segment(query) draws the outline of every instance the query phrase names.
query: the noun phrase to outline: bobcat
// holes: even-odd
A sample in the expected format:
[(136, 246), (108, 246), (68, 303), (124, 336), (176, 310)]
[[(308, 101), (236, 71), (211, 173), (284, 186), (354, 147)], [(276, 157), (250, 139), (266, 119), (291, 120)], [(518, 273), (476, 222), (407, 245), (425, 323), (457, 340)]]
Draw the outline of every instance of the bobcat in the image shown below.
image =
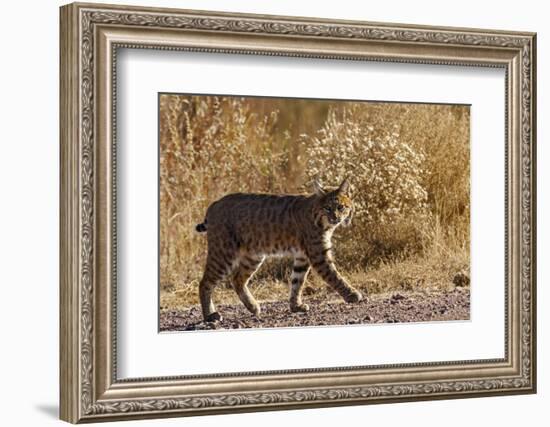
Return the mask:
[(307, 312), (310, 308), (301, 301), (302, 288), (311, 266), (334, 289), (349, 303), (362, 301), (362, 294), (347, 283), (336, 270), (332, 255), (331, 236), (339, 224), (350, 225), (354, 209), (349, 193), (349, 183), (345, 179), (336, 190), (329, 191), (316, 182), (315, 194), (309, 195), (229, 194), (211, 204), (207, 210), (204, 222), (196, 226), (197, 232), (207, 232), (208, 252), (204, 273), (199, 285), (199, 294), (204, 320), (208, 322), (220, 321), (222, 317), (215, 309), (212, 299), (213, 288), (222, 280), (230, 274), (233, 287), (246, 308), (257, 317), (261, 308), (246, 285), (268, 255), (291, 255), (294, 259), (293, 271), (291, 276), (290, 307), (291, 312)]

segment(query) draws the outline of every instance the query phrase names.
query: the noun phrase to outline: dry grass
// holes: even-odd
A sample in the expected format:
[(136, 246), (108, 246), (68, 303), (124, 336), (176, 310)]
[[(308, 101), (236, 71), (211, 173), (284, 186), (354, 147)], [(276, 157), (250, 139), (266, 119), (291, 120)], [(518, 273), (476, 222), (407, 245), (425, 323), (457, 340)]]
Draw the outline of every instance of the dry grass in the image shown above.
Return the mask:
[[(162, 95), (160, 99), (160, 254), (161, 310), (197, 304), (197, 290), (206, 254), (206, 237), (194, 231), (195, 224), (202, 222), (207, 206), (225, 194), (238, 191), (289, 193), (306, 191), (312, 178), (317, 175), (330, 185), (345, 175), (352, 177), (357, 212), (352, 228), (335, 233), (336, 260), (343, 274), (355, 285), (372, 293), (401, 289), (445, 289), (451, 286), (454, 273), (469, 270), (469, 199), (470, 195), (469, 166), (469, 107), (462, 106), (379, 103), (364, 103), (228, 97)], [(259, 300), (285, 299), (288, 295), (289, 262), (274, 260), (260, 270), (250, 287)], [(308, 293), (332, 299), (335, 295), (315, 275), (310, 275)], [(227, 303), (238, 301), (232, 290), (218, 289), (216, 301)]]

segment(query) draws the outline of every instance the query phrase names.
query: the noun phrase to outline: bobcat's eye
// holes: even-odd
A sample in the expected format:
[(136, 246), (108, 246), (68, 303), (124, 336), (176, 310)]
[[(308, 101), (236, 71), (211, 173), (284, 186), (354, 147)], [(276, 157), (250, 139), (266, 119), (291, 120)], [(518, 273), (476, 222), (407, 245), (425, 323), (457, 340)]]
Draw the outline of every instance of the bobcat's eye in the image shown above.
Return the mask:
[(339, 211), (343, 211), (345, 207), (343, 205), (339, 204), (337, 206), (337, 210)]
[(328, 206), (327, 206), (323, 208), (324, 211), (328, 213), (332, 212), (331, 211), (331, 208)]

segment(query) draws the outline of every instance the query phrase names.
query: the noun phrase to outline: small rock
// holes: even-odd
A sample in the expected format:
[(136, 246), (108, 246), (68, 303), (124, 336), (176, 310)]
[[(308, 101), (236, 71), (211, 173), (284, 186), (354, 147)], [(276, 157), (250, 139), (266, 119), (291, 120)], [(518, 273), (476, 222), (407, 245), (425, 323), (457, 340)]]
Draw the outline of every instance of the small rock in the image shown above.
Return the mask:
[(397, 294), (392, 295), (391, 299), (390, 300), (390, 304), (395, 304), (399, 303), (399, 301), (406, 299), (406, 297), (402, 295), (397, 293)]
[(470, 277), (464, 272), (460, 272), (456, 274), (455, 275), (453, 279), (453, 284), (458, 287), (462, 287), (467, 286), (470, 284)]

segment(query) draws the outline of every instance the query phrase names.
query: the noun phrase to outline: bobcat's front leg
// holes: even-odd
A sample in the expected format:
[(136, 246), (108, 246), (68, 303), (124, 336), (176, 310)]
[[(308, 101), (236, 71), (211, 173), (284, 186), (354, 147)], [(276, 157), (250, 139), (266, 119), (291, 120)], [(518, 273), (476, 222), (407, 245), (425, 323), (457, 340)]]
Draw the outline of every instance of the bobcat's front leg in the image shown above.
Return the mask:
[(291, 274), (290, 308), (292, 312), (308, 312), (310, 307), (302, 302), (302, 289), (309, 271), (310, 266), (305, 254), (301, 254), (295, 255), (292, 276)]
[(315, 270), (323, 279), (330, 286), (337, 292), (338, 292), (347, 303), (355, 303), (360, 301), (364, 298), (361, 293), (346, 282), (336, 269), (329, 248), (310, 255), (310, 263)]

